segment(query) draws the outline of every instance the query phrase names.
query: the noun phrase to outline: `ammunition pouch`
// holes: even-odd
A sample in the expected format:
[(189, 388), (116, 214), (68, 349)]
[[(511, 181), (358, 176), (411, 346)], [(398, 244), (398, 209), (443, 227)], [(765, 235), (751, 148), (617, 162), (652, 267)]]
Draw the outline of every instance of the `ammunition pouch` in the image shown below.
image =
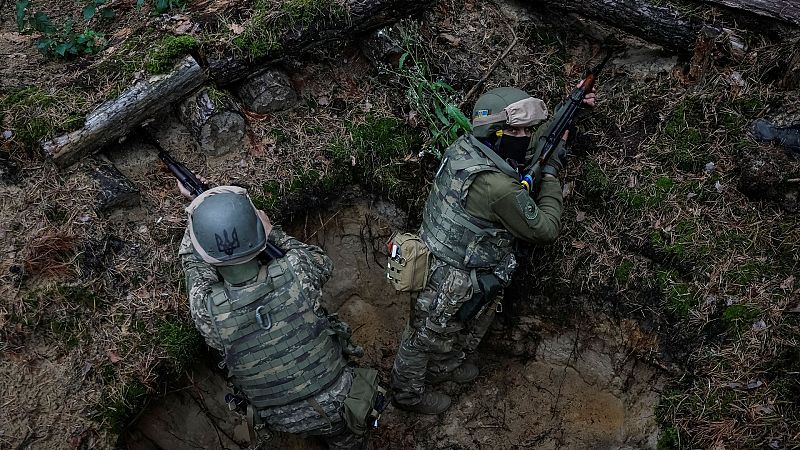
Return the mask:
[(477, 283), (473, 283), (474, 291), (473, 296), (459, 308), (456, 313), (456, 317), (464, 324), (476, 316), (499, 295), (502, 290), (504, 285), (500, 279), (492, 273), (482, 273), (475, 276)]
[(344, 401), (343, 414), (348, 429), (355, 434), (360, 436), (377, 427), (379, 419), (388, 402), (387, 391), (378, 384), (378, 373), (375, 369), (361, 368), (355, 368), (353, 381), (349, 392)]

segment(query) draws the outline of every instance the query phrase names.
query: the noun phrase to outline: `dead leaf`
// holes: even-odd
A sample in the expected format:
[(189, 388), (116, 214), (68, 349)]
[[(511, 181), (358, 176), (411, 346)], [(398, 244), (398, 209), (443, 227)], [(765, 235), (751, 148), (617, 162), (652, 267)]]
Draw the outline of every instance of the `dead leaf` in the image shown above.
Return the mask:
[(583, 241), (573, 241), (571, 244), (573, 248), (579, 249), (583, 249), (589, 247), (589, 244)]
[(461, 41), (461, 39), (453, 35), (445, 33), (443, 33), (438, 36), (441, 38), (445, 41), (451, 46), (454, 47), (458, 47)]
[(795, 276), (791, 275), (787, 278), (781, 283), (780, 288), (786, 290), (792, 290), (794, 286), (795, 278)]
[(584, 221), (586, 217), (586, 213), (582, 211), (578, 211), (576, 215), (576, 222), (580, 222)]
[(240, 35), (244, 31), (244, 27), (242, 25), (236, 24), (232, 24), (228, 27), (232, 33), (236, 35)]
[(114, 364), (115, 364), (123, 359), (122, 358), (112, 350), (107, 350), (106, 353), (110, 361)]

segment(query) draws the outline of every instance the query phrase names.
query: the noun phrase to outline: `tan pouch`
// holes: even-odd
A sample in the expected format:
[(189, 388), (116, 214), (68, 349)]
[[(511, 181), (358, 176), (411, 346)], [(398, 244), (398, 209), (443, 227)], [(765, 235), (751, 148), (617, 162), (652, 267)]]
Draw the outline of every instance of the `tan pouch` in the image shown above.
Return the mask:
[(387, 278), (397, 291), (406, 292), (414, 292), (423, 290), (426, 286), (430, 262), (430, 251), (418, 235), (411, 233), (397, 233), (391, 237), (387, 244), (389, 252), (388, 262), (386, 270)]

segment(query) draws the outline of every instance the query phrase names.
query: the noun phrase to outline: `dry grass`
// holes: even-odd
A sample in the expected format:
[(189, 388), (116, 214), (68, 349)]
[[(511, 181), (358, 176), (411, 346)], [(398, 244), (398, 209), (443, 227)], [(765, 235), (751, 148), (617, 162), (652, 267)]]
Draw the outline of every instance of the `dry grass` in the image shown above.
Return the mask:
[[(742, 194), (742, 180), (753, 163), (782, 153), (751, 141), (745, 129), (753, 118), (798, 107), (796, 92), (783, 91), (766, 73), (784, 49), (764, 41), (742, 61), (714, 60), (700, 83), (689, 80), (679, 71), (641, 75), (617, 59), (600, 82), (597, 111), (585, 121), (567, 176), (568, 191), (562, 236), (556, 245), (536, 250), (536, 264), (527, 270), (527, 287), (541, 295), (538, 312), (550, 326), (565, 325), (586, 312), (605, 311), (620, 319), (622, 333), (633, 354), (678, 374), (658, 411), (665, 427), (676, 427), (686, 447), (760, 447), (775, 442), (787, 448), (798, 441), (798, 356), (800, 294), (795, 276), (800, 272), (800, 222), (784, 194), (798, 188), (785, 180), (800, 177), (799, 163), (786, 158), (777, 168), (778, 193), (762, 199), (763, 189)], [(164, 320), (188, 324), (182, 276), (175, 254), (183, 229), (183, 204), (168, 177), (157, 174), (155, 168), (130, 176), (142, 191), (142, 205), (123, 214), (101, 215), (94, 211), (95, 192), (88, 162), (63, 173), (27, 157), (20, 161), (22, 179), (0, 188), (1, 228), (5, 241), (0, 282), (9, 300), (0, 306), (0, 332), (4, 354), (29, 354), (38, 345), (57, 346), (60, 356), (78, 372), (89, 366), (79, 407), (96, 405), (99, 419), (114, 430), (126, 427), (146, 397), (175, 375), (164, 375), (177, 342), (165, 343)], [(356, 151), (355, 136), (377, 119), (403, 120), (409, 113), (396, 80), (375, 75), (363, 60), (341, 51), (330, 61), (323, 53), (301, 67), (302, 102), (289, 112), (251, 121), (253, 145), (236, 154), (198, 160), (187, 135), (177, 133), (175, 153), (215, 183), (245, 184), (260, 204), (277, 218), (289, 219), (297, 209), (322, 207), (343, 181), (352, 182), (367, 169), (384, 177), (372, 191), (389, 195), (411, 207), (411, 217), (417, 216), (435, 162), (414, 160), (415, 151), (386, 159), (375, 151)], [(440, 3), (421, 28), (421, 40), (439, 60), (438, 74), (464, 94), (509, 44), (506, 13), (487, 4), (455, 1)], [(512, 21), (521, 43), (489, 78), (487, 87), (520, 85), (554, 106), (601, 51), (551, 24), (524, 15)], [(58, 122), (81, 107), (73, 99), (59, 104), (51, 122)], [(16, 123), (25, 113), (13, 110), (2, 123)], [(729, 84), (735, 72), (747, 83), (740, 87)], [(118, 154), (137, 151), (137, 144), (124, 144)], [(112, 76), (101, 81), (108, 86), (120, 81)], [(82, 427), (94, 426), (81, 415)]]

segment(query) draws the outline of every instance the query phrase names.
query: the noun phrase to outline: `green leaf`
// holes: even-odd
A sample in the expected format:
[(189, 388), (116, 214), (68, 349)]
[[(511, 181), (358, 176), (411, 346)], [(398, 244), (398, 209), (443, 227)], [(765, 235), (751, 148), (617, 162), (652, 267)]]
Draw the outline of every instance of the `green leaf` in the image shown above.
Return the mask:
[(145, 0), (137, 0), (135, 5), (137, 10), (141, 10), (145, 2)]
[(47, 56), (50, 54), (49, 49), (53, 42), (51, 39), (47, 38), (39, 38), (41, 39), (37, 39), (36, 44), (37, 49), (44, 55)]
[(54, 29), (51, 22), (49, 17), (46, 13), (40, 12), (36, 12), (31, 19), (31, 24), (34, 29), (42, 33), (53, 33)]
[(446, 112), (449, 117), (455, 121), (458, 126), (462, 129), (466, 131), (471, 131), (472, 127), (469, 119), (465, 116), (461, 110), (457, 108), (455, 104), (449, 103), (446, 106)]
[(102, 18), (106, 19), (110, 19), (114, 18), (116, 14), (114, 9), (110, 8), (105, 8), (101, 10), (101, 14)]
[(441, 88), (445, 90), (450, 92), (454, 92), (454, 88), (448, 84), (442, 81), (437, 81), (433, 83), (434, 88), (439, 89), (437, 88)]
[(409, 52), (406, 52), (402, 54), (399, 60), (398, 69), (402, 69), (404, 65), (406, 59), (409, 55)]
[(437, 103), (434, 103), (434, 111), (437, 117), (444, 126), (449, 126), (451, 125), (451, 121), (446, 117), (440, 106), (437, 101)]
[(83, 16), (84, 20), (88, 21), (94, 16), (96, 11), (96, 6), (93, 4), (92, 4), (85, 6), (83, 9)]
[(167, 0), (155, 0), (154, 5), (156, 12), (160, 14), (168, 10), (170, 6), (169, 1)]
[(74, 23), (71, 18), (67, 18), (63, 26), (63, 33), (67, 38), (72, 39), (71, 35), (73, 34), (73, 29)]
[(64, 57), (66, 52), (70, 45), (69, 43), (62, 43), (57, 46), (56, 47), (54, 51), (58, 56)]
[(24, 21), (25, 13), (29, 3), (29, 0), (18, 0), (16, 3), (16, 15), (15, 15), (18, 32), (23, 32), (24, 27), (25, 23)]

